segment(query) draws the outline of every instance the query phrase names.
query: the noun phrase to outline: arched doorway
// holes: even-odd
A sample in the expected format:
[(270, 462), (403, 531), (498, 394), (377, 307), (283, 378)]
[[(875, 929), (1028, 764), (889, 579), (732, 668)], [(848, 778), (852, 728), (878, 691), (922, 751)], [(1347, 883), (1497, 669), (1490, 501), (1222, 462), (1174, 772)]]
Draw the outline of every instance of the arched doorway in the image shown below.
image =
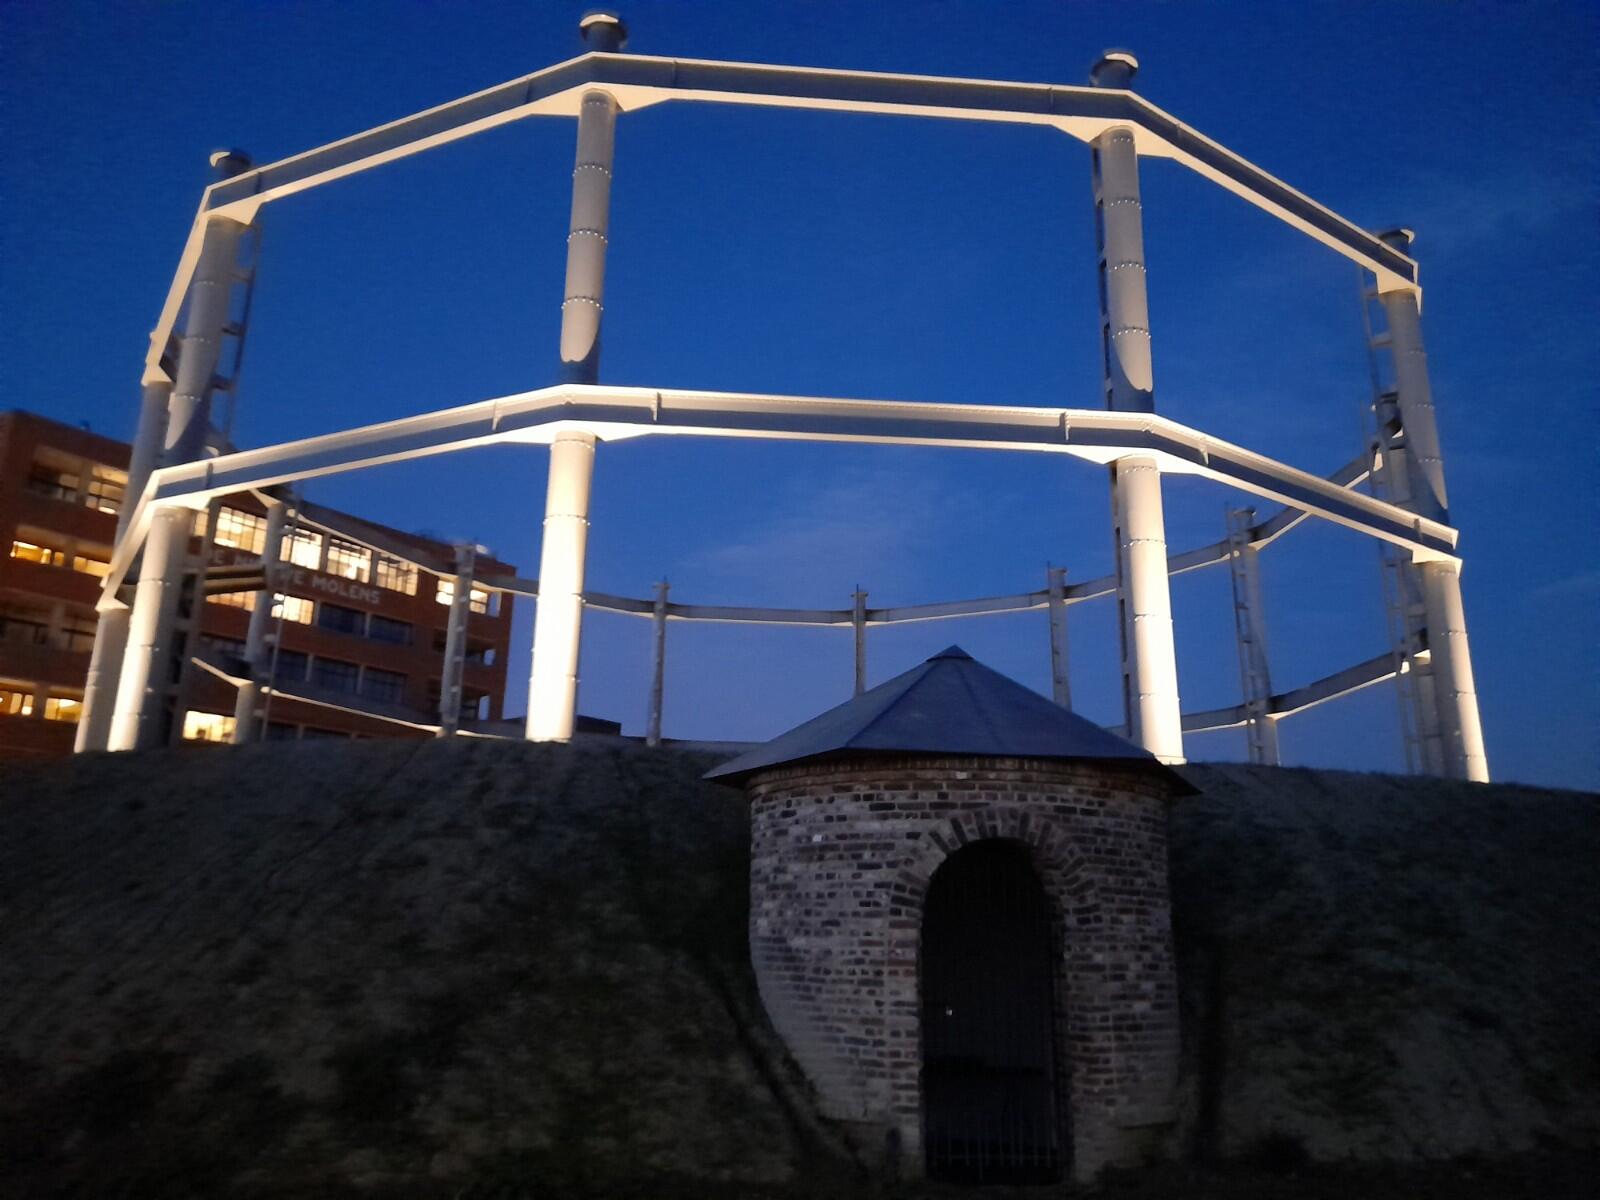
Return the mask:
[(949, 857), (932, 877), (924, 910), (921, 941), (922, 1091), (927, 1171), (932, 1178), (970, 1183), (1039, 1183), (1059, 1180), (1063, 1166), (1056, 1090), (1052, 922), (1047, 896), (1022, 843), (987, 839), (968, 845)]

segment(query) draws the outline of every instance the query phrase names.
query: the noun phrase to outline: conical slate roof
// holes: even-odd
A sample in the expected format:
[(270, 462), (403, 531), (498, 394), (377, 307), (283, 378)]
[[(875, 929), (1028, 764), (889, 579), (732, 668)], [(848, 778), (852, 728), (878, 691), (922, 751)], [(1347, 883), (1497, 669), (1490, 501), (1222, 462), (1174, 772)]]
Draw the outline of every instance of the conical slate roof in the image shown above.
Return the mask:
[(891, 753), (992, 757), (1017, 757), (1120, 762), (1149, 767), (1187, 794), (1194, 789), (1146, 750), (1090, 722), (977, 661), (958, 646), (951, 646), (913, 669), (818, 716), (707, 773), (705, 778), (736, 785), (762, 770), (803, 761)]

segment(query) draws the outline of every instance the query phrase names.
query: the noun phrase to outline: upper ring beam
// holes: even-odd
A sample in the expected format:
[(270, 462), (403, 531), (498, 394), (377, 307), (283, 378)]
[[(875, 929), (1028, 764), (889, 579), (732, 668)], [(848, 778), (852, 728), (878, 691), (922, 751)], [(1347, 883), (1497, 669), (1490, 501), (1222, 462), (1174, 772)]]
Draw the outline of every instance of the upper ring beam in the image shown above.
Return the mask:
[(1380, 291), (1418, 290), (1418, 268), (1411, 258), (1128, 90), (590, 53), (469, 96), (241, 174), (208, 188), (155, 331), (146, 363), (146, 383), (166, 379), (161, 362), (196, 260), (202, 226), (212, 216), (251, 222), (262, 204), (526, 117), (541, 115), (576, 115), (583, 91), (603, 87), (626, 112), (671, 99), (1051, 126), (1087, 142), (1114, 125), (1132, 126), (1139, 155), (1170, 157), (1376, 274)]

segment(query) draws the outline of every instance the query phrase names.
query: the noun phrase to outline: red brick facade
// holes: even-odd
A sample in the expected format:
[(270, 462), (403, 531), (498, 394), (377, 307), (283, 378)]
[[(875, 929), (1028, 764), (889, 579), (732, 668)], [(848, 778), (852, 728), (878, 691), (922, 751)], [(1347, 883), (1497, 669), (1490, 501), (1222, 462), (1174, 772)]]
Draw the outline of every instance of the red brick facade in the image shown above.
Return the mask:
[[(72, 752), (98, 615), (95, 608), (116, 530), (130, 453), (129, 445), (28, 412), (0, 412), (0, 759), (66, 756)], [(437, 721), (448, 605), (439, 601), (440, 579), (455, 571), (452, 546), (303, 502), (296, 507), (318, 549), (309, 562), (287, 562), (273, 588), (296, 600), (302, 618), (273, 624), (274, 637), (281, 633), (277, 694), (269, 711), (268, 737), (426, 737)], [(513, 609), (512, 597), (483, 595), (482, 610), (469, 613), (463, 682), (465, 721), (489, 727), (502, 720)], [(236, 677), (251, 613), (215, 598), (194, 604), (199, 620), (194, 654)], [(194, 670), (186, 697), (189, 712), (231, 721), (236, 688), (209, 672)], [(214, 538), (209, 561), (218, 567), (260, 562), (260, 551)], [(264, 523), (266, 509), (254, 496), (226, 497), (223, 510)], [(332, 547), (341, 541), (368, 554), (354, 570), (334, 570)], [(385, 586), (376, 569), (381, 557), (410, 567), (404, 586)], [(480, 554), (478, 578), (516, 573), (512, 565)], [(190, 551), (198, 556), (203, 540), (196, 537)]]
[(817, 1090), (826, 1115), (865, 1126), (875, 1137), (897, 1137), (907, 1168), (920, 1171), (922, 1134), (919, 967), (923, 904), (934, 873), (949, 854), (978, 839), (1001, 838), (1024, 844), (1050, 900), (1057, 943), (1056, 1002), (1058, 1105), (1074, 1177), (1088, 1180), (1106, 1165), (1135, 1160), (1150, 1150), (1172, 1122), (1180, 1027), (1171, 939), (1167, 854), (1168, 782), (1146, 770), (1111, 764), (1003, 758), (863, 757), (853, 761), (779, 767), (757, 775), (746, 785), (752, 804), (751, 950), (761, 993), (772, 1020)]

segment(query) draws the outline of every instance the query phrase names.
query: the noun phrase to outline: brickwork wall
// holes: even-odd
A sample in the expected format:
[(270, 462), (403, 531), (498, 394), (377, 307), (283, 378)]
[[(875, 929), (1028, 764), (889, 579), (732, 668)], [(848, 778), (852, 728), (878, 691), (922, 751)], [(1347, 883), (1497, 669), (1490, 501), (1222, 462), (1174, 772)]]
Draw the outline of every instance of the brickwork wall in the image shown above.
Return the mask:
[(1074, 1176), (1083, 1179), (1135, 1155), (1170, 1120), (1178, 1061), (1178, 1007), (1172, 952), (1167, 855), (1167, 785), (1149, 774), (1115, 766), (1012, 759), (883, 758), (777, 768), (754, 777), (747, 788), (752, 804), (751, 950), (761, 994), (771, 1018), (819, 1093), (825, 1114), (898, 1134), (906, 1169), (921, 1171), (919, 954), (923, 906), (931, 878), (945, 858), (967, 843), (986, 838), (1011, 839), (1026, 845), (1052, 905), (1057, 941), (1057, 1047), (1064, 1146), (1071, 1146)]

